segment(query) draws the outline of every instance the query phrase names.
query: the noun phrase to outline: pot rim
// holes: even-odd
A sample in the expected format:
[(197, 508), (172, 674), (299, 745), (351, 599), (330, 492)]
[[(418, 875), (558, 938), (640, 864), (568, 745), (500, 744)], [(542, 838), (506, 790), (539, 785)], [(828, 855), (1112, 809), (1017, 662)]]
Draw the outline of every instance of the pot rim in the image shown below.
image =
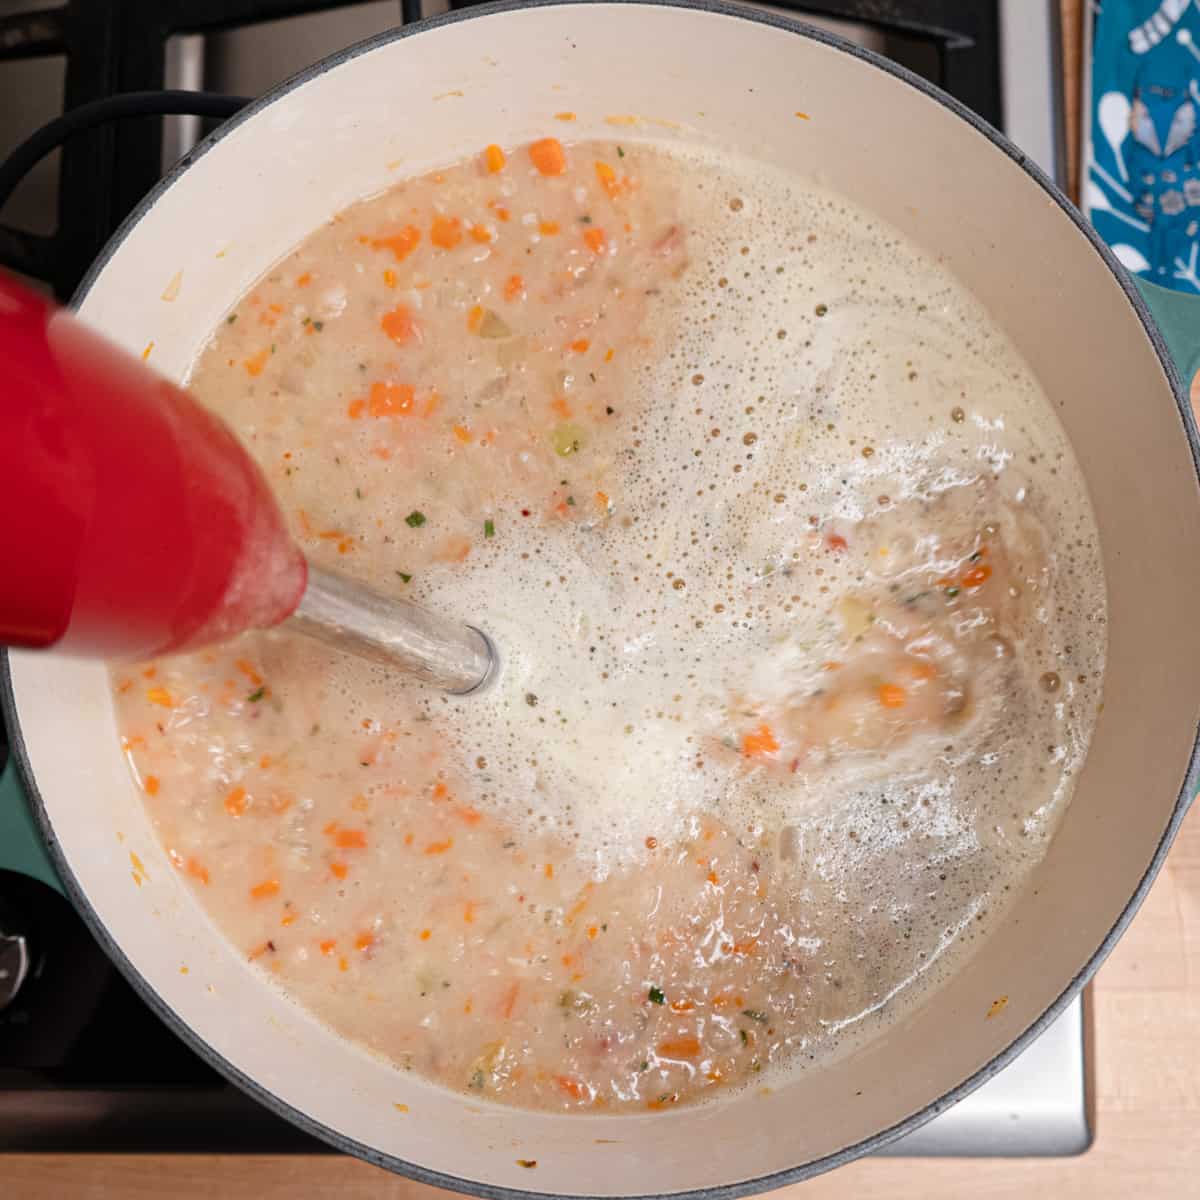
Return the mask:
[[(1058, 206), (1109, 269), (1152, 344), (1176, 401), (1197, 479), (1200, 483), (1200, 442), (1187, 390), (1145, 301), (1128, 274), (1089, 223), (1055, 183), (1009, 139), (952, 96), (902, 66), (837, 35), (774, 12), (735, 6), (725, 0), (500, 0), (391, 29), (317, 61), (254, 100), (202, 140), (163, 177), (114, 232), (78, 286), (70, 305), (77, 309), (132, 230), (191, 165), (242, 124), (304, 84), (357, 57), (391, 43), (460, 21), (524, 9), (589, 4), (659, 7), (701, 11), (761, 24), (821, 43), (867, 63), (914, 88), (965, 121), (1016, 164)], [(564, 1200), (564, 1194), (496, 1185), (436, 1171), (366, 1145), (319, 1122), (271, 1092), (214, 1049), (165, 1003), (112, 938), (65, 860), (33, 773), (20, 725), (8, 651), (0, 647), (0, 713), (8, 730), (10, 749), (51, 860), (76, 909), (109, 958), (149, 1008), (207, 1064), (275, 1114), (336, 1149), (418, 1182), (492, 1200)], [(731, 1200), (804, 1181), (885, 1147), (944, 1112), (1010, 1064), (1057, 1019), (1090, 980), (1130, 924), (1161, 867), (1200, 784), (1200, 730), (1198, 726), (1182, 785), (1168, 824), (1136, 889), (1097, 949), (1044, 1012), (1000, 1052), (960, 1084), (888, 1128), (818, 1159), (765, 1175), (711, 1187), (621, 1197), (625, 1200)], [(571, 1194), (570, 1200), (612, 1200), (605, 1193)]]

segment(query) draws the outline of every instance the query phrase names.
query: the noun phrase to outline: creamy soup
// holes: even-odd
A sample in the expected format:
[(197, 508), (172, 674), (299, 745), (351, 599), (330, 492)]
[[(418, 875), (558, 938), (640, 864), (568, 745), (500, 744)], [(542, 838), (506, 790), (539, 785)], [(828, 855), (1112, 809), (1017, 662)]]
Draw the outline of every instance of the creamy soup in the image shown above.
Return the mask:
[(612, 142), (565, 145), (550, 138), (481, 155), (362, 202), (314, 233), (231, 309), (194, 366), (193, 391), (237, 431), (270, 477), (296, 537), (314, 562), (482, 625), (500, 646), (502, 671), (486, 693), (454, 699), (279, 630), (113, 674), (123, 740), (153, 825), (202, 905), (244, 955), (333, 1028), (406, 1069), (478, 1096), (551, 1110), (664, 1108), (825, 1061), (901, 1016), (968, 958), (1040, 859), (1071, 795), (1099, 700), (1106, 640), (1098, 539), (1081, 475), (1047, 400), (1002, 331), (935, 259), (853, 204), (760, 164)]

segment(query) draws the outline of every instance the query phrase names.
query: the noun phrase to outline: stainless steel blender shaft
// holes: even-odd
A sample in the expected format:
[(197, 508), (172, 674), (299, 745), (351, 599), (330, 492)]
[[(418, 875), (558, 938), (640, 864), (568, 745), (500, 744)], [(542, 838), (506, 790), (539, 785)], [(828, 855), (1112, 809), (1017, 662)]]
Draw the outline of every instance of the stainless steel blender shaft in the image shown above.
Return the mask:
[(412, 601), (388, 597), (340, 576), (309, 565), (307, 586), (299, 605), (286, 624), (291, 628), (348, 653), (407, 671), (428, 683), (458, 696), (479, 690), (490, 678), (496, 666), (496, 653), (489, 639), (474, 627), (430, 611)]

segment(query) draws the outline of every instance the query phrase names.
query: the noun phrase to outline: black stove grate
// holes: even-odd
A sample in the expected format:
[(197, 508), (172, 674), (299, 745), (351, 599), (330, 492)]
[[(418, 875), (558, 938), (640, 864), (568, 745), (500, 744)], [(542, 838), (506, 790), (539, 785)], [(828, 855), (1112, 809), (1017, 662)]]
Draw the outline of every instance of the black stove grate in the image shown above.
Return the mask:
[[(178, 34), (213, 34), (252, 24), (346, 7), (348, 0), (69, 0), (64, 6), (0, 17), (0, 87), (5, 61), (62, 55), (66, 62), (63, 102), (64, 111), (118, 93), (158, 90), (164, 87), (168, 41)], [(136, 115), (74, 135), (62, 148), (55, 232), (43, 236), (0, 224), (0, 264), (49, 283), (61, 300), (68, 298), (110, 235), (161, 175), (163, 128), (160, 117)], [(843, 19), (873, 28), (885, 36), (885, 53), (937, 83), (993, 124), (1000, 125), (1002, 112), (998, 0), (775, 0), (774, 6), (797, 14)], [(399, 0), (397, 13), (406, 23), (420, 18), (422, 0)], [(450, 0), (452, 8), (468, 8), (483, 0)]]

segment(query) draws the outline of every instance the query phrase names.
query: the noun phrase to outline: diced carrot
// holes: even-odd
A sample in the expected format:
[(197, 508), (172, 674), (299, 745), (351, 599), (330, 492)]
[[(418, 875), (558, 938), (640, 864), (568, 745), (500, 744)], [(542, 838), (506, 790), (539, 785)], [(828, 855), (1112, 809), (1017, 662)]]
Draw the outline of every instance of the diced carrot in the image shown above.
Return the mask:
[(590, 900), (594, 886), (591, 882), (585, 885), (576, 901), (569, 910), (565, 913), (565, 923), (570, 924), (574, 922), (586, 907)]
[(484, 150), (484, 162), (488, 173), (498, 173), (503, 170), (506, 164), (506, 157), (501, 147), (496, 144), (490, 144)]
[(744, 735), (742, 742), (742, 751), (745, 756), (750, 757), (760, 756), (778, 751), (780, 746), (768, 725), (762, 724), (757, 731)]
[(555, 119), (564, 122), (572, 122), (576, 120), (576, 114), (571, 111), (563, 111), (555, 114)]
[(586, 353), (590, 346), (590, 341), (586, 338), (580, 338), (569, 343), (569, 349), (576, 353)]
[(385, 286), (390, 289), (394, 289), (397, 285), (398, 279), (396, 272), (392, 268), (388, 268), (383, 271), (382, 277)]
[(297, 515), (303, 531), (307, 536), (311, 536), (313, 529), (311, 521), (305, 509), (297, 509)]
[(155, 665), (150, 665), (142, 670), (141, 675), (147, 679), (151, 679), (155, 677), (157, 673), (157, 669)]
[(451, 562), (463, 562), (470, 554), (472, 546), (469, 538), (459, 535), (452, 535), (444, 540), (436, 556), (438, 561)]
[(586, 1086), (568, 1075), (556, 1075), (555, 1081), (559, 1089), (574, 1100), (583, 1100), (588, 1098), (590, 1093)]
[(390, 249), (393, 253), (396, 261), (402, 261), (415, 250), (420, 241), (421, 235), (419, 229), (412, 225), (408, 225), (395, 234), (370, 240), (372, 247), (376, 249)]
[(270, 941), (264, 941), (255, 947), (248, 953), (248, 961), (255, 961), (265, 953), (272, 948)]
[(258, 765), (260, 769), (269, 769), (273, 764), (272, 756), (268, 754), (263, 754), (260, 758)]
[(829, 549), (836, 552), (841, 552), (847, 549), (848, 544), (845, 538), (837, 534), (831, 534), (826, 539), (826, 544)]
[(511, 1019), (514, 1011), (520, 988), (520, 981), (515, 981), (506, 990), (501, 999), (498, 1011), (503, 1019)]
[(462, 222), (460, 218), (437, 215), (433, 220), (431, 226), (430, 237), (431, 243), (440, 248), (449, 250), (457, 246), (462, 240)]
[(248, 374), (255, 378), (261, 374), (270, 356), (270, 348), (264, 348), (250, 358), (243, 360), (243, 365)]
[(287, 927), (296, 921), (296, 914), (293, 912), (286, 912), (281, 918), (280, 923), (282, 927)]
[(410, 309), (402, 303), (383, 315), (380, 322), (381, 327), (388, 337), (398, 344), (402, 345), (412, 340), (418, 331)]
[(425, 846), (423, 853), (429, 856), (438, 855), (447, 852), (453, 845), (453, 837), (440, 841), (431, 842)]
[(670, 1006), (671, 1010), (677, 1013), (683, 1013), (693, 1011), (695, 1007), (695, 1003), (687, 999), (681, 999), (670, 1002)]
[(544, 867), (544, 874), (547, 879), (552, 879), (554, 876), (554, 869), (553, 864), (547, 863)]
[(347, 959), (342, 955), (338, 960), (338, 971), (345, 972), (349, 970), (349, 964)]
[(240, 672), (249, 680), (251, 684), (257, 687), (264, 682), (262, 677), (248, 660), (243, 658), (236, 660), (235, 665)]
[(146, 695), (148, 700), (152, 703), (167, 708), (171, 708), (175, 707), (175, 701), (172, 695), (167, 689), (160, 687), (155, 687), (147, 690)]
[(412, 846), (414, 839), (414, 834), (410, 832), (405, 834), (403, 841), (405, 846)]
[(210, 880), (209, 870), (194, 857), (189, 857), (186, 862), (184, 869), (188, 875), (199, 880), (203, 885), (208, 885)]
[(428, 419), (437, 411), (441, 403), (441, 398), (436, 389), (431, 389), (421, 414), (423, 418)]
[(472, 224), (470, 231), (470, 235), (473, 241), (480, 244), (486, 244), (491, 242), (494, 236), (489, 229), (485, 226), (477, 224)]
[(462, 443), (467, 444), (471, 442), (471, 434), (468, 428), (459, 424), (455, 424), (452, 429), (455, 438)]
[(339, 862), (332, 862), (330, 865), (330, 872), (339, 880), (343, 880), (347, 877), (348, 871), (348, 867), (345, 863)]
[(336, 946), (336, 939), (326, 939), (320, 941), (318, 944), (320, 952), (325, 956), (330, 955)]
[(432, 792), (434, 800), (444, 800), (448, 798), (449, 794), (449, 789), (444, 781), (439, 780), (434, 785)]
[(157, 795), (160, 790), (160, 781), (158, 777), (153, 775), (147, 775), (143, 782), (143, 787), (146, 793), (151, 796)]
[(361, 794), (356, 794), (352, 799), (350, 805), (351, 809), (355, 811), (364, 813), (369, 810), (369, 803), (366, 797)]
[(476, 826), (483, 820), (482, 813), (470, 805), (457, 807), (454, 811), (455, 815), (465, 823), (470, 826)]
[(560, 226), (557, 221), (549, 220), (539, 221), (539, 233), (543, 236), (554, 236), (560, 233)]
[(572, 411), (568, 402), (564, 396), (556, 396), (551, 402), (551, 407), (555, 414), (565, 419), (572, 415)]
[(538, 172), (544, 176), (557, 176), (563, 174), (567, 168), (565, 152), (557, 138), (545, 138), (531, 144), (529, 148), (529, 156)]
[(367, 848), (367, 835), (363, 830), (355, 829), (336, 829), (333, 834), (334, 844), (339, 848), (345, 849), (350, 848)]
[(710, 870), (706, 877), (706, 881), (715, 887), (720, 885), (719, 877), (716, 872)]
[(240, 816), (245, 813), (247, 806), (247, 792), (243, 786), (237, 785), (232, 788), (224, 798), (224, 807), (231, 816)]
[(302, 288), (307, 287), (312, 281), (312, 277), (311, 272), (306, 271), (296, 278), (295, 283), (296, 286)]
[(499, 221), (504, 222), (509, 222), (511, 214), (507, 207), (495, 200), (488, 201), (488, 207), (496, 216)]
[(646, 1108), (652, 1111), (661, 1111), (678, 1102), (678, 1093), (674, 1093), (665, 1094), (653, 1100), (647, 1101)]
[(606, 249), (607, 239), (604, 231), (596, 226), (584, 230), (583, 239), (589, 250), (593, 253), (599, 255)]
[(620, 189), (615, 170), (608, 164), (597, 160), (594, 165), (596, 176), (609, 197), (615, 197)]
[(911, 659), (907, 665), (909, 671), (913, 678), (926, 681), (936, 678), (938, 674), (936, 666), (930, 661), (923, 659)]
[(268, 898), (278, 893), (281, 887), (280, 882), (276, 879), (268, 879), (250, 888), (250, 896), (256, 900)]
[(825, 672), (831, 672), (841, 669), (843, 665), (841, 662), (834, 660), (830, 660), (822, 664), (821, 670)]
[(370, 415), (375, 418), (409, 415), (412, 411), (414, 402), (414, 390), (410, 385), (376, 382), (371, 386), (369, 401)]
[(504, 295), (506, 299), (510, 300), (514, 299), (524, 291), (524, 282), (522, 278), (519, 274), (514, 274), (507, 279), (504, 289)]
[(369, 932), (364, 931), (357, 936), (354, 944), (356, 949), (361, 951), (369, 948), (374, 942), (374, 936)]
[(593, 924), (587, 928), (586, 933), (589, 940), (594, 940), (598, 935), (599, 927)]
[(991, 567), (985, 563), (980, 563), (964, 574), (962, 581), (963, 586), (970, 588), (981, 586), (992, 574)]
[(887, 683), (879, 685), (878, 692), (878, 697), (881, 704), (888, 708), (898, 708), (903, 707), (907, 699), (907, 694), (904, 688), (898, 685)]
[(597, 491), (595, 494), (595, 499), (598, 506), (604, 510), (608, 509), (610, 502), (608, 495), (602, 491)]
[(661, 1057), (679, 1059), (690, 1059), (699, 1057), (701, 1050), (699, 1039), (693, 1036), (682, 1036), (676, 1038), (664, 1040), (657, 1045), (657, 1052)]
[(474, 923), (476, 911), (479, 906), (477, 902), (471, 901), (467, 901), (464, 905), (464, 911), (463, 918), (465, 923), (469, 924)]
[(732, 952), (735, 956), (744, 957), (754, 954), (757, 948), (758, 942), (758, 938), (752, 938), (747, 940), (733, 943)]
[(614, 356), (615, 351), (610, 347), (606, 352), (604, 358), (604, 362), (611, 362)]

